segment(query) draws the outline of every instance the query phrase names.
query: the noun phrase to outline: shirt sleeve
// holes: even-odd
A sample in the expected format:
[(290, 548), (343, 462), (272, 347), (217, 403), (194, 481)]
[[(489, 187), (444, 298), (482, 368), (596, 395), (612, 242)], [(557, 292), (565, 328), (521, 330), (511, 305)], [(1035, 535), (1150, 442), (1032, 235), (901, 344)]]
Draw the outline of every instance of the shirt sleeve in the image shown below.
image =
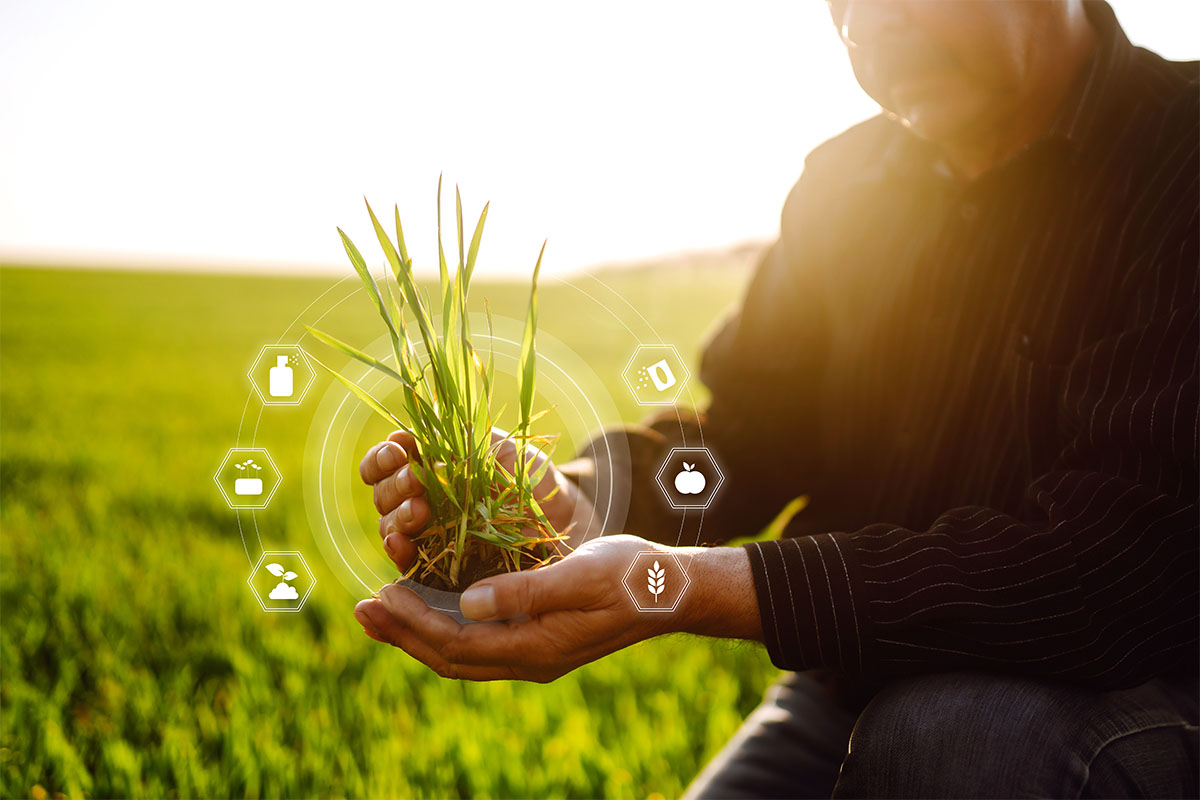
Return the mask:
[(922, 532), (883, 523), (856, 530), (747, 545), (768, 653), (777, 666), (791, 670), (823, 666), (871, 680), (892, 675), (969, 667), (1062, 677), (1107, 687), (1135, 685), (1174, 665), (1196, 662), (1198, 614), (1197, 433), (1200, 429), (1196, 287), (1192, 286), (1170, 311), (1094, 343), (1070, 362), (1058, 409), (1068, 443), (1051, 470), (1028, 486), (1028, 513), (1016, 516), (981, 506), (950, 509)]

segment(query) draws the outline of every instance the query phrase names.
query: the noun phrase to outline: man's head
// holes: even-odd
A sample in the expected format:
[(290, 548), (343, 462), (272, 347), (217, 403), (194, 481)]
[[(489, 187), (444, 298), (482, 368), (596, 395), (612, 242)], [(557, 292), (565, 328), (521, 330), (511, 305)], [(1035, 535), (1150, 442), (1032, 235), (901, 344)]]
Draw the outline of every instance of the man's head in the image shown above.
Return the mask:
[(939, 143), (985, 137), (1046, 95), (1046, 83), (1060, 80), (1063, 69), (1077, 68), (1078, 38), (1083, 34), (1090, 44), (1090, 30), (1080, 0), (829, 0), (831, 14), (847, 47), (858, 82), (879, 104), (905, 122), (920, 137)]

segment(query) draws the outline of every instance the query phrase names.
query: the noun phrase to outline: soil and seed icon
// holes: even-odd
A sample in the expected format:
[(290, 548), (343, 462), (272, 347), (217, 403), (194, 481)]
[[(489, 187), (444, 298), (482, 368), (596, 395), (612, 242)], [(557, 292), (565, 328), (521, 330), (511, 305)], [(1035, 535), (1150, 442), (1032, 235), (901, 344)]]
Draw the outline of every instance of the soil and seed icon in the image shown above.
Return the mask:
[(648, 588), (653, 597), (657, 605), (659, 595), (664, 591), (665, 585), (665, 571), (656, 559), (652, 566), (647, 569), (648, 577)]
[(286, 582), (297, 578), (298, 574), (293, 571), (287, 571), (278, 563), (269, 563), (265, 568), (275, 576), (281, 578), (280, 582), (272, 589), (268, 596), (271, 600), (295, 600), (299, 597), (297, 589)]
[(302, 555), (296, 551), (265, 551), (251, 571), (248, 582), (264, 611), (273, 612), (298, 612), (312, 591), (315, 580)]

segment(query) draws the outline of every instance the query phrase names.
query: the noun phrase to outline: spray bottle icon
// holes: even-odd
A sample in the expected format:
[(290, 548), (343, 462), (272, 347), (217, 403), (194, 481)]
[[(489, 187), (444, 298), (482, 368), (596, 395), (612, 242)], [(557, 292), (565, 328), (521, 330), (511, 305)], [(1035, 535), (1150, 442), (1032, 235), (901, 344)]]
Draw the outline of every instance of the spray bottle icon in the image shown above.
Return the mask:
[(277, 366), (271, 368), (269, 376), (269, 392), (272, 397), (290, 397), (293, 393), (293, 370), (288, 365), (288, 355), (277, 356)]

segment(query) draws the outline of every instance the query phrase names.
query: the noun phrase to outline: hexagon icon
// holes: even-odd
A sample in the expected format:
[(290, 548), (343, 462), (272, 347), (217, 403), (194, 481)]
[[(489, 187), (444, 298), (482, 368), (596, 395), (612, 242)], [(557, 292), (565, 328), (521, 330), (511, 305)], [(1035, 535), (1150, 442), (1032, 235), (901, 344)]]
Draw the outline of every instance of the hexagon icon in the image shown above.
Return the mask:
[(298, 405), (315, 379), (315, 372), (306, 355), (298, 345), (264, 345), (248, 373), (252, 387), (264, 405)]
[(229, 450), (214, 476), (214, 480), (230, 507), (234, 509), (258, 509), (265, 508), (281, 483), (282, 477), (268, 452), (262, 448), (234, 448)]
[(694, 448), (674, 447), (656, 473), (656, 481), (673, 509), (707, 509), (724, 480), (724, 475), (707, 447)]
[(674, 345), (666, 344), (639, 344), (625, 368), (622, 377), (638, 403), (644, 405), (673, 405), (690, 376), (690, 372)]
[(303, 606), (315, 585), (315, 578), (299, 551), (265, 551), (252, 569), (247, 581), (264, 611), (277, 613), (298, 612)]
[(622, 578), (622, 583), (634, 604), (641, 611), (651, 613), (667, 613), (675, 611), (684, 593), (690, 584), (690, 579), (676, 555), (668, 551), (643, 550), (637, 553)]

